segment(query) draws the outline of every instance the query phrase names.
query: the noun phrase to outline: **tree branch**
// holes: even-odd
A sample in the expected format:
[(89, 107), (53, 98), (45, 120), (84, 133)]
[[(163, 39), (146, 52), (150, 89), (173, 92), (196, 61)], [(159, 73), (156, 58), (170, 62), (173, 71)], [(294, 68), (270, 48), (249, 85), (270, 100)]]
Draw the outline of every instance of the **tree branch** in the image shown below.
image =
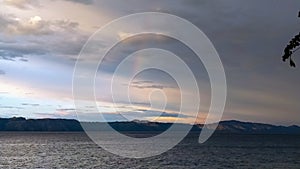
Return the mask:
[(294, 51), (293, 49), (293, 53), (297, 52), (300, 48), (300, 46), (298, 46)]

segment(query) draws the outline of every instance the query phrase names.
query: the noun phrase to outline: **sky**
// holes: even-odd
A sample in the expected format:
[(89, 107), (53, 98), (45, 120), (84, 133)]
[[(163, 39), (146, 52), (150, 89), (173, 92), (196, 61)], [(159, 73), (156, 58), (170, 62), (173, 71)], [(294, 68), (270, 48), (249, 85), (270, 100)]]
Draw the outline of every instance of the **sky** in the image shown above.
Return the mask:
[[(81, 98), (86, 105), (79, 110), (75, 108), (72, 91), (72, 80), (74, 69), (79, 53), (90, 36), (99, 29), (114, 19), (131, 14), (142, 12), (160, 12), (172, 14), (183, 18), (194, 24), (206, 34), (217, 50), (224, 67), (227, 83), (227, 100), (222, 120), (229, 120), (233, 119), (282, 125), (300, 124), (300, 89), (300, 68), (291, 68), (281, 60), (284, 48), (291, 38), (300, 31), (300, 19), (297, 17), (300, 5), (300, 0), (288, 0), (284, 1), (274, 0), (253, 0), (249, 1), (239, 0), (209, 0), (205, 1), (193, 0), (150, 0), (117, 0), (113, 1), (105, 0), (0, 0), (0, 117), (22, 116), (28, 118), (65, 118), (78, 119), (82, 121), (118, 121), (139, 119), (154, 121), (192, 123), (194, 114), (187, 109), (179, 119), (178, 114), (181, 92), (191, 96), (191, 108), (194, 103), (192, 98), (196, 93), (187, 88), (180, 91), (175, 79), (163, 71), (155, 70), (150, 70), (139, 73), (130, 84), (125, 83), (128, 79), (127, 72), (133, 71), (136, 67), (150, 62), (150, 56), (143, 55), (135, 57), (126, 71), (115, 76), (119, 85), (115, 90), (118, 96), (118, 100), (112, 101), (110, 94), (110, 80), (113, 75), (117, 65), (127, 56), (138, 50), (149, 48), (159, 48), (171, 51), (185, 61), (194, 74), (199, 88), (201, 100), (197, 122), (201, 123), (206, 117), (210, 104), (211, 94), (210, 83), (207, 72), (201, 62), (189, 48), (177, 40), (159, 35), (150, 35), (129, 37), (128, 32), (119, 32), (117, 36), (121, 42), (108, 53), (96, 74), (95, 95), (99, 112), (95, 112), (88, 106), (96, 100)], [(165, 109), (151, 108), (151, 104), (157, 105), (166, 102)], [(84, 62), (95, 62), (98, 57), (85, 57)], [(124, 90), (124, 86), (128, 87), (130, 95), (131, 103), (126, 98), (128, 93)], [(180, 68), (169, 66), (172, 70), (180, 72)], [(99, 42), (99, 48), (105, 46), (105, 42)], [(84, 93), (86, 86), (82, 85), (80, 90)], [(140, 23), (147, 26), (147, 19)], [(86, 66), (86, 73), (93, 72)], [(300, 63), (300, 59), (295, 56), (295, 61)], [(103, 114), (105, 119), (99, 117), (99, 113)]]

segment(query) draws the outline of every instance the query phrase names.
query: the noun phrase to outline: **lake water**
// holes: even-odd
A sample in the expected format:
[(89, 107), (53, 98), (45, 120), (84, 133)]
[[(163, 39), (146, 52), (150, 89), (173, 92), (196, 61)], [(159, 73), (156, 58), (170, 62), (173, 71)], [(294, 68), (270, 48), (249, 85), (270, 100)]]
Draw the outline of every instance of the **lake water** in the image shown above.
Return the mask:
[[(197, 144), (197, 135), (192, 135), (188, 137), (178, 145), (166, 153), (154, 157), (143, 159), (132, 159), (124, 158), (108, 153), (95, 144), (83, 133), (0, 133), (0, 168), (83, 168), (111, 168), (115, 169), (120, 168), (168, 168), (172, 169), (181, 168), (258, 168), (282, 169), (293, 168), (300, 168), (300, 136), (278, 135), (214, 135), (209, 141), (204, 144)], [(120, 144), (119, 140), (116, 144)]]

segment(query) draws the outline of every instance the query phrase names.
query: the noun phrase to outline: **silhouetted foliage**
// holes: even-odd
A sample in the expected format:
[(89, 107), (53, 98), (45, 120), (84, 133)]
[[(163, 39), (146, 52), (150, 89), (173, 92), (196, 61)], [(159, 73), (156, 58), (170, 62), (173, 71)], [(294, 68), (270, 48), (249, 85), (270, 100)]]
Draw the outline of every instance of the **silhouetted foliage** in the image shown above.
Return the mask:
[[(300, 31), (299, 34), (294, 37), (289, 43), (284, 50), (284, 54), (282, 58), (285, 63), (289, 58), (290, 66), (292, 67), (296, 67), (296, 65), (294, 61), (293, 60), (292, 55), (300, 49)], [(298, 17), (300, 17), (300, 13), (299, 11)]]

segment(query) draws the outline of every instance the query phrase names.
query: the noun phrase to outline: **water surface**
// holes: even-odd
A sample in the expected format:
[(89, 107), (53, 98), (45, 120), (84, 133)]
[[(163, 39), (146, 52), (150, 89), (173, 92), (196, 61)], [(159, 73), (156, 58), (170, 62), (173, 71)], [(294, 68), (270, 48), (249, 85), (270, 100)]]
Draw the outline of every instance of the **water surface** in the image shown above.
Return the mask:
[[(125, 168), (168, 168), (172, 169), (181, 168), (254, 168), (300, 168), (300, 136), (286, 135), (214, 135), (209, 141), (204, 144), (197, 144), (197, 135), (192, 135), (188, 137), (177, 146), (162, 155), (144, 159), (133, 159), (123, 158), (112, 154), (105, 151), (95, 144), (83, 133), (22, 133), (4, 132), (0, 134), (0, 168), (95, 168), (112, 169)], [(121, 140), (116, 140), (109, 143), (117, 145), (121, 144)], [(144, 147), (146, 151), (150, 147)]]

